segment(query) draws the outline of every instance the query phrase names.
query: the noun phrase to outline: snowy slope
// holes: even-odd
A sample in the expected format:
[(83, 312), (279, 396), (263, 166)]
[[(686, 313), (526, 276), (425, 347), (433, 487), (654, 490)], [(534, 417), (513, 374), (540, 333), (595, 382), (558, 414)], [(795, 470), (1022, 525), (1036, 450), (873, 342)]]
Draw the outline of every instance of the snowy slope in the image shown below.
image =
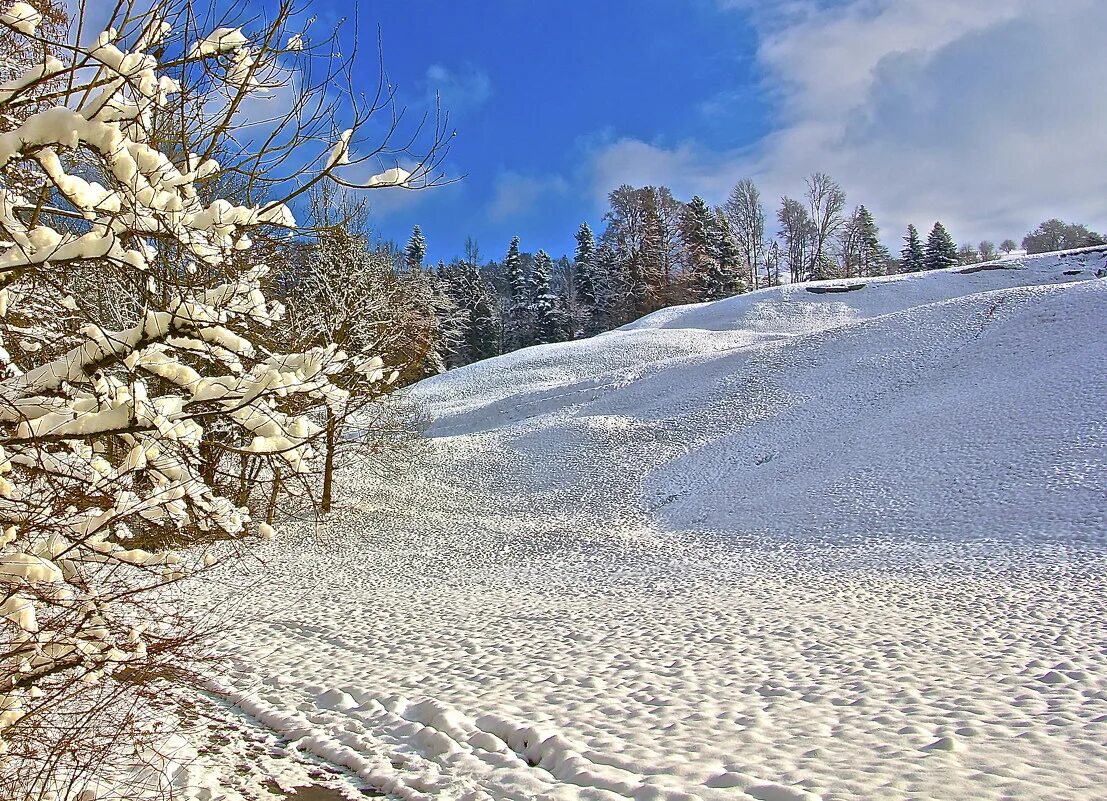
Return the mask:
[(270, 547), (271, 566), (241, 602), (254, 622), (230, 647), (239, 661), (218, 686), (256, 720), (286, 738), (265, 769), (278, 776), (283, 755), (312, 754), (347, 770), (336, 786), (371, 786), (404, 798), (493, 799), (1089, 799), (1107, 785), (1107, 556), (1107, 308), (1106, 251), (1087, 251), (1003, 261), (994, 267), (764, 290), (715, 303), (669, 309), (592, 340), (527, 349), (425, 381), (412, 391), (432, 416), (432, 458), (386, 484), (352, 475), (343, 513), (316, 534), (289, 534)]

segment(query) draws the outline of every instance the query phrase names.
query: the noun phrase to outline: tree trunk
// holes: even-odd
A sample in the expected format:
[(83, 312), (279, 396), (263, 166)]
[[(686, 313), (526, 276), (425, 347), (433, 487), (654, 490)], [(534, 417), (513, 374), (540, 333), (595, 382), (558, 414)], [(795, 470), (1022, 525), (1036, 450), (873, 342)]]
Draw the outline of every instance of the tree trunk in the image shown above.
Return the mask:
[(236, 498), (236, 505), (240, 507), (246, 505), (249, 495), (248, 489), (249, 483), (249, 476), (250, 456), (243, 452), (240, 456), (240, 468), (238, 484), (238, 492)]
[(266, 523), (272, 525), (274, 521), (276, 508), (281, 484), (281, 475), (279, 470), (275, 470), (272, 483), (272, 487), (266, 519)]
[(328, 407), (327, 414), (325, 448), (325, 456), (321, 505), (321, 511), (326, 514), (330, 511), (332, 503), (333, 473), (334, 469), (334, 456), (336, 444), (336, 437), (338, 421), (332, 409)]

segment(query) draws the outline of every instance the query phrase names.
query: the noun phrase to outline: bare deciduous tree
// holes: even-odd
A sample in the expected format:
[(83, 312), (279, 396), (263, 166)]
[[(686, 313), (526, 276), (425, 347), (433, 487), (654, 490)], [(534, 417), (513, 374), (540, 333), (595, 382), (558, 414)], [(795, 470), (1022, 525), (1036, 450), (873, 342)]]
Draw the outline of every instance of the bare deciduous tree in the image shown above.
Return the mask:
[(843, 212), (845, 204), (845, 194), (839, 185), (824, 173), (817, 172), (807, 179), (807, 192), (808, 208), (812, 226), (812, 241), (809, 253), (808, 274), (812, 277), (826, 277), (830, 265), (835, 262), (829, 250), (830, 244), (845, 223)]
[(765, 217), (759, 191), (751, 179), (743, 179), (732, 189), (725, 206), (727, 216), (732, 226), (739, 249), (750, 271), (750, 286), (756, 290), (759, 286), (759, 269), (765, 249)]

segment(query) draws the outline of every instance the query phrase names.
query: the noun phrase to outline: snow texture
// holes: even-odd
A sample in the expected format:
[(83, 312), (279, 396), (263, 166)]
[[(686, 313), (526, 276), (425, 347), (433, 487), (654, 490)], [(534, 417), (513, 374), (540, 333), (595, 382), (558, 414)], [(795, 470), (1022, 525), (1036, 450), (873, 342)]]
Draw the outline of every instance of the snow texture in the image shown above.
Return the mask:
[[(251, 623), (234, 637), (235, 667), (212, 685), (262, 727), (280, 734), (283, 754), (313, 755), (342, 770), (334, 786), (374, 788), (403, 799), (824, 799), (1092, 799), (1107, 785), (1107, 554), (1107, 371), (1105, 250), (1005, 260), (1000, 268), (867, 279), (857, 292), (814, 294), (798, 284), (665, 311), (591, 340), (530, 348), (424, 381), (412, 391), (432, 413), (433, 462), (387, 483), (355, 475), (341, 512), (316, 534), (285, 533), (265, 547), (271, 565), (240, 601)], [(274, 771), (281, 759), (262, 756), (257, 771)]]

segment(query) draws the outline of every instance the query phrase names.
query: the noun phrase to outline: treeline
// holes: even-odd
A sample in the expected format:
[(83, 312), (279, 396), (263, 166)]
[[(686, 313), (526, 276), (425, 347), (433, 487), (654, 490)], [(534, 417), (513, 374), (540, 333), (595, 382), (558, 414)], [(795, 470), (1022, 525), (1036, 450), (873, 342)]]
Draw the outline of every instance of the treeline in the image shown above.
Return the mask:
[[(577, 229), (575, 253), (554, 258), (545, 250), (525, 251), (519, 237), (514, 237), (500, 258), (484, 259), (475, 240), (467, 239), (464, 256), (426, 268), (426, 240), (417, 225), (404, 251), (393, 253), (397, 267), (407, 274), (433, 274), (444, 301), (437, 328), (441, 337), (435, 357), (444, 367), (460, 366), (531, 345), (571, 340), (610, 330), (654, 311), (674, 305), (713, 300), (786, 282), (870, 276), (934, 269), (989, 260), (1018, 249), (1015, 241), (967, 243), (958, 246), (942, 222), (936, 222), (924, 238), (913, 224), (907, 229), (900, 252), (894, 255), (881, 242), (880, 229), (865, 204), (848, 208), (843, 188), (823, 172), (808, 177), (801, 197), (783, 197), (771, 218), (753, 181), (739, 181), (721, 206), (711, 206), (698, 196), (682, 202), (665, 186), (637, 188), (625, 185), (611, 192), (598, 235), (585, 222)], [(1102, 238), (1085, 226), (1050, 219), (1023, 238), (1023, 248), (1032, 253), (1102, 243)], [(776, 235), (768, 235), (769, 222), (775, 223)]]

